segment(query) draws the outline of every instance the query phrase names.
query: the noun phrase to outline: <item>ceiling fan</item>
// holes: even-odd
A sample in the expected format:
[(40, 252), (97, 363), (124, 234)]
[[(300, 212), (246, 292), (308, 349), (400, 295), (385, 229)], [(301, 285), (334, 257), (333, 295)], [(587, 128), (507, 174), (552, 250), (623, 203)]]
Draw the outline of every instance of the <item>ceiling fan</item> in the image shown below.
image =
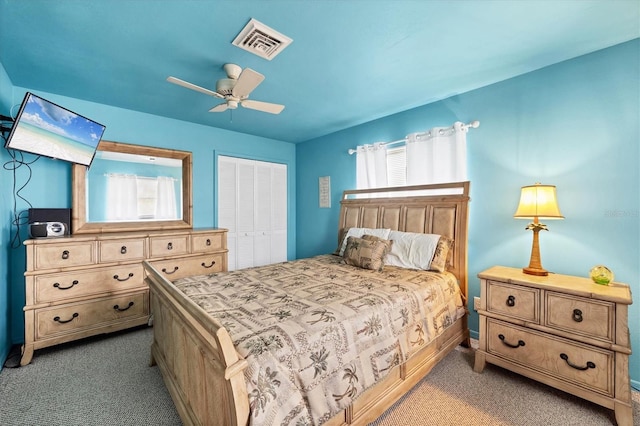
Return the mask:
[(278, 114), (284, 109), (284, 105), (252, 100), (248, 99), (249, 94), (266, 78), (261, 74), (249, 68), (242, 69), (240, 66), (233, 64), (226, 64), (222, 67), (226, 73), (228, 78), (223, 78), (217, 81), (215, 91), (207, 89), (172, 76), (168, 77), (166, 81), (218, 98), (226, 100), (208, 111), (213, 112), (222, 112), (228, 109), (235, 109), (240, 105), (245, 108), (252, 109), (273, 114)]

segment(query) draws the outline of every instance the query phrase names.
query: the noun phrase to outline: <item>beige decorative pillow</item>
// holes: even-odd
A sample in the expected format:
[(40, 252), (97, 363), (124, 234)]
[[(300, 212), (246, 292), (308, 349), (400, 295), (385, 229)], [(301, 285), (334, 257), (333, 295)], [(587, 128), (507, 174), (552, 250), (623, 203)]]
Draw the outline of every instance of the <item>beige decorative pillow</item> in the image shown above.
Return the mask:
[(444, 236), (440, 236), (437, 245), (435, 249), (433, 258), (431, 261), (429, 269), (432, 271), (443, 272), (447, 269), (448, 263), (448, 259), (450, 250), (453, 246), (453, 239)]
[(372, 270), (381, 271), (384, 266), (383, 259), (387, 250), (388, 245), (381, 241), (374, 241), (356, 237), (348, 236), (347, 242), (343, 257), (346, 264)]
[(346, 246), (347, 242), (347, 238), (350, 236), (361, 238), (364, 234), (368, 234), (376, 236), (384, 239), (388, 239), (389, 234), (391, 231), (390, 229), (374, 228), (348, 228), (344, 231), (344, 236), (340, 245), (339, 250), (339, 255), (343, 256)]
[[(384, 239), (374, 235), (369, 234), (365, 234), (362, 236), (362, 240), (363, 239), (371, 241), (378, 241), (383, 243), (386, 245), (385, 256), (390, 252), (392, 247), (393, 241), (391, 240)], [(384, 256), (383, 259), (384, 261)]]

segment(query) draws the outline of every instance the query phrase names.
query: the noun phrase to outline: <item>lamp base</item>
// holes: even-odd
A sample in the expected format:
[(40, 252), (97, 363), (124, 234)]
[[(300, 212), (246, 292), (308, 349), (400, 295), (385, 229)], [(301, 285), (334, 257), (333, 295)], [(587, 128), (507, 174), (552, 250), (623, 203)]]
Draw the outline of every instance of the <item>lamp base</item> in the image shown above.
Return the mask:
[(540, 268), (530, 267), (526, 267), (522, 269), (523, 273), (532, 275), (541, 276), (548, 276), (548, 271), (544, 269)]

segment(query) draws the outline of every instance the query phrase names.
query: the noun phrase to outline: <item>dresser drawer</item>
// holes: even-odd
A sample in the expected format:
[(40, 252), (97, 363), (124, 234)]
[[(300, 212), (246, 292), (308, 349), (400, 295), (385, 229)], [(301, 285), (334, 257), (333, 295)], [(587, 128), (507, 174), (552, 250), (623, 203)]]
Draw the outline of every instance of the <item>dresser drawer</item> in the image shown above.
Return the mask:
[(200, 233), (198, 234), (193, 234), (191, 237), (191, 253), (204, 253), (224, 249), (225, 233)]
[(175, 259), (151, 262), (158, 271), (164, 274), (166, 278), (172, 281), (184, 277), (194, 275), (204, 275), (219, 272), (223, 270), (223, 262), (224, 254), (216, 253), (217, 254), (204, 255)]
[(496, 281), (487, 281), (487, 311), (538, 324), (540, 322), (539, 315), (540, 289), (508, 284)]
[(608, 396), (614, 396), (613, 376), (614, 360), (614, 352), (582, 344), (558, 337), (534, 331), (492, 319), (487, 319), (487, 352), (497, 355), (519, 364), (575, 384), (581, 386), (585, 386)]
[(34, 297), (35, 303), (45, 303), (71, 299), (91, 295), (130, 289), (144, 286), (143, 268), (141, 263), (127, 265), (61, 273), (41, 275), (33, 277), (34, 283)]
[(117, 323), (125, 319), (148, 316), (149, 312), (148, 301), (148, 291), (146, 290), (138, 293), (96, 300), (35, 310), (35, 338), (40, 339), (83, 330), (112, 323)]
[(546, 312), (545, 325), (550, 327), (569, 332), (581, 334), (585, 336), (597, 338), (612, 342), (614, 338), (614, 333), (615, 303), (588, 299), (575, 296), (552, 292), (546, 292)]
[(149, 239), (150, 243), (150, 257), (179, 256), (179, 255), (188, 254), (188, 235), (175, 235), (177, 236), (163, 237), (156, 236)]
[(121, 261), (128, 261), (143, 260), (145, 257), (145, 240), (140, 238), (133, 240), (101, 241), (99, 243), (99, 259), (100, 263), (116, 262)]
[(84, 242), (46, 244), (36, 245), (34, 249), (35, 251), (35, 269), (38, 270), (60, 268), (87, 265), (91, 265), (96, 263), (95, 258), (94, 242), (90, 241)]

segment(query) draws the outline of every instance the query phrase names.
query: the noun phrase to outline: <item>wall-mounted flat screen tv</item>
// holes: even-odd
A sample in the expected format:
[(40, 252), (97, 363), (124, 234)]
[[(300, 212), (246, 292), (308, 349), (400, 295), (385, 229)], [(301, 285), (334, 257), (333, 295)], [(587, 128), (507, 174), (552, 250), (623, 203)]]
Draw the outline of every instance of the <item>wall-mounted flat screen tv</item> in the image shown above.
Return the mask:
[(105, 129), (105, 126), (28, 92), (27, 91), (6, 143), (4, 147), (84, 165), (90, 166)]

